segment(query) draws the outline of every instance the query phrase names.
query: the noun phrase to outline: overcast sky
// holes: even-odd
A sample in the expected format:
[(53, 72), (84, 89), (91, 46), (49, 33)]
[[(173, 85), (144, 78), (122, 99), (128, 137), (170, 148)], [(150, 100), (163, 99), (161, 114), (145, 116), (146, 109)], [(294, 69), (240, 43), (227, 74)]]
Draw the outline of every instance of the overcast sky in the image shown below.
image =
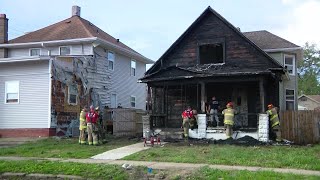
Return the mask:
[(209, 5), (235, 26), (241, 28), (241, 31), (267, 30), (296, 44), (302, 46), (306, 41), (320, 45), (320, 0), (209, 0), (157, 0), (159, 1), (148, 0), (59, 0), (47, 1), (43, 0), (0, 0), (0, 13), (5, 13), (9, 19), (9, 38), (11, 39), (22, 35), (26, 32), (33, 31), (70, 17), (72, 5), (76, 5), (81, 6), (81, 17), (85, 18), (102, 29), (106, 32), (128, 45), (150, 59), (157, 60), (169, 47), (191, 24)]

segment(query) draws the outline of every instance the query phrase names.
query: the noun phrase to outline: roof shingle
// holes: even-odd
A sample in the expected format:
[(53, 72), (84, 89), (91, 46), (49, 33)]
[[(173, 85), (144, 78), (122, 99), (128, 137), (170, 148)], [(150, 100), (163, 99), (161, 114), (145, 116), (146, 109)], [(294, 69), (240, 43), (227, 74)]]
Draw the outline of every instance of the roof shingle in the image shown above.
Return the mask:
[(126, 49), (135, 53), (139, 53), (124, 44), (105, 32), (93, 24), (89, 21), (82, 18), (78, 16), (73, 16), (69, 18), (59, 22), (43, 28), (29, 33), (11, 40), (8, 42), (9, 44), (16, 43), (40, 42), (45, 41), (63, 40), (83, 38), (90, 38), (95, 37), (99, 38)]
[(262, 49), (277, 49), (288, 48), (292, 48), (301, 47), (280, 37), (265, 30), (263, 30), (261, 31), (243, 32), (243, 33), (246, 37), (252, 41)]

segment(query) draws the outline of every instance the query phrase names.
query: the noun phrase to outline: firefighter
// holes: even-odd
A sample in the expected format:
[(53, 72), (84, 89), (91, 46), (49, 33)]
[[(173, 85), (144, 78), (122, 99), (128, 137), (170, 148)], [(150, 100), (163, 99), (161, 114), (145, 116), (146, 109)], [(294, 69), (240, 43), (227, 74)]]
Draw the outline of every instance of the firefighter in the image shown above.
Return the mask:
[(96, 123), (97, 125), (98, 115), (95, 110), (94, 106), (91, 105), (90, 108), (90, 112), (87, 113), (86, 118), (87, 125), (88, 137), (88, 144), (91, 145), (98, 145), (97, 128), (98, 130)]
[(269, 119), (271, 127), (272, 133), (274, 133), (276, 136), (276, 141), (280, 142), (283, 139), (281, 139), (280, 122), (277, 111), (277, 108), (272, 105), (274, 104), (270, 104), (266, 107), (268, 107), (267, 114), (269, 115)]
[(222, 111), (222, 113), (224, 116), (224, 123), (226, 130), (226, 137), (228, 138), (232, 138), (233, 131), (232, 127), (233, 129), (234, 121), (234, 116), (236, 113), (236, 112), (233, 108), (233, 106), (232, 102), (228, 102), (226, 106), (227, 108)]
[(208, 108), (207, 112), (210, 114), (210, 121), (213, 125), (214, 120), (216, 123), (217, 128), (219, 125), (219, 119), (218, 114), (219, 106), (219, 102), (214, 95), (212, 98), (212, 100), (209, 105)]
[(86, 144), (86, 139), (85, 132), (87, 128), (86, 119), (86, 114), (88, 110), (88, 108), (89, 107), (85, 106), (84, 107), (80, 113), (80, 122), (79, 127), (80, 133), (79, 140), (79, 144)]
[(183, 111), (182, 115), (183, 123), (182, 123), (184, 131), (184, 137), (187, 138), (188, 138), (189, 128), (189, 124), (192, 118), (194, 118), (193, 112), (191, 106), (187, 106), (187, 109)]

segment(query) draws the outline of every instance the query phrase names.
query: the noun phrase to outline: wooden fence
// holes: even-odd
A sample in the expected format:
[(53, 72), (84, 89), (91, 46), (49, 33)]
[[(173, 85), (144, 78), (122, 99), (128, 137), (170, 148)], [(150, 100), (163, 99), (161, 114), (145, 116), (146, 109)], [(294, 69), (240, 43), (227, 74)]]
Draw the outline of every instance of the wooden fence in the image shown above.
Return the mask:
[(111, 109), (107, 110), (107, 113), (110, 118), (109, 120), (111, 120), (113, 127), (113, 135), (118, 136), (134, 136), (141, 135), (142, 137), (142, 116), (146, 114), (146, 112), (141, 110), (127, 109), (123, 108), (119, 108), (117, 109)]
[(320, 112), (318, 111), (284, 111), (280, 113), (280, 117), (281, 127), (282, 138), (292, 141), (298, 144), (310, 144), (319, 143), (320, 117)]

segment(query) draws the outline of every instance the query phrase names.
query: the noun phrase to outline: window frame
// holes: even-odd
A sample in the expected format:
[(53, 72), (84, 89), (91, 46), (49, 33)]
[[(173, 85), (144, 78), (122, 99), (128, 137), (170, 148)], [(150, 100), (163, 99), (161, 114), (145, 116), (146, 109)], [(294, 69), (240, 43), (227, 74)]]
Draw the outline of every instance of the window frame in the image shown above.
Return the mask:
[(33, 55), (36, 56), (41, 56), (41, 48), (30, 48), (29, 51), (29, 56), (32, 56), (31, 51), (34, 50), (39, 50), (39, 55)]
[[(14, 81), (16, 80), (12, 81), (5, 81), (5, 92), (4, 103), (7, 104), (19, 104), (20, 102), (20, 81)], [(7, 92), (8, 94), (7, 89), (7, 84), (11, 82), (12, 83), (13, 82), (18, 83), (18, 101), (16, 102), (7, 102)]]
[[(130, 64), (130, 76), (136, 76), (136, 68), (137, 70), (136, 66), (137, 68), (137, 63), (135, 59), (131, 59)], [(135, 63), (135, 67), (133, 69), (132, 65), (132, 61), (133, 62)], [(134, 74), (132, 74), (133, 71), (131, 70), (134, 69)]]
[[(70, 46), (59, 46), (59, 55), (62, 56), (67, 56), (72, 54), (72, 47)], [(61, 48), (63, 48), (66, 47), (70, 49), (70, 53), (68, 54), (66, 54), (62, 55), (61, 52)]]
[[(285, 92), (285, 102), (286, 106), (285, 109), (288, 110), (289, 110), (287, 106), (287, 102), (293, 102), (293, 110), (295, 110), (295, 104), (296, 96), (295, 98), (296, 93), (294, 89), (287, 89), (286, 87)], [(292, 91), (293, 91), (293, 95), (287, 95), (287, 90)], [(293, 96), (293, 100), (289, 99), (288, 98), (287, 100), (288, 96)]]
[[(132, 108), (136, 108), (136, 96), (131, 95), (130, 98), (130, 107)], [(134, 106), (132, 106), (132, 98), (134, 98)]]
[[(110, 107), (113, 108), (117, 108), (117, 103), (118, 105), (117, 100), (117, 94), (115, 93), (111, 93), (110, 100)], [(111, 100), (113, 95), (115, 95), (115, 107), (112, 107)]]
[(226, 43), (225, 38), (215, 38), (211, 39), (208, 39), (199, 41), (197, 44), (198, 48), (197, 46), (197, 63), (200, 64), (201, 64), (200, 57), (200, 46), (208, 45), (213, 44), (222, 44), (222, 48), (223, 48), (222, 52), (223, 62), (221, 63), (208, 63), (210, 64), (221, 65), (225, 64), (226, 60)]
[(71, 105), (78, 105), (78, 91), (76, 94), (72, 94), (72, 95), (76, 95), (76, 103), (71, 103), (70, 100), (70, 95), (71, 95), (70, 91), (71, 87), (70, 89), (71, 86), (76, 86), (76, 88), (78, 88), (77, 85), (68, 85), (68, 98), (67, 96), (68, 100), (68, 104)]
[[(107, 53), (107, 57), (106, 58), (108, 61), (108, 70), (114, 71), (115, 67), (115, 61), (116, 57), (114, 52), (112, 51), (108, 51)], [(112, 53), (114, 58), (113, 60), (111, 59), (109, 59), (109, 53)], [(112, 69), (110, 69), (110, 65), (109, 67), (110, 61), (113, 63)]]
[[(285, 67), (292, 66), (292, 73), (289, 73), (289, 70), (288, 73), (290, 75), (295, 76), (296, 71), (295, 67), (296, 69), (296, 64), (295, 60), (296, 62), (295, 58), (296, 59), (295, 55), (289, 54), (284, 54), (284, 56), (283, 63)], [(286, 64), (286, 60), (285, 62), (286, 57), (292, 57), (292, 62), (293, 64), (292, 65), (288, 64)]]

